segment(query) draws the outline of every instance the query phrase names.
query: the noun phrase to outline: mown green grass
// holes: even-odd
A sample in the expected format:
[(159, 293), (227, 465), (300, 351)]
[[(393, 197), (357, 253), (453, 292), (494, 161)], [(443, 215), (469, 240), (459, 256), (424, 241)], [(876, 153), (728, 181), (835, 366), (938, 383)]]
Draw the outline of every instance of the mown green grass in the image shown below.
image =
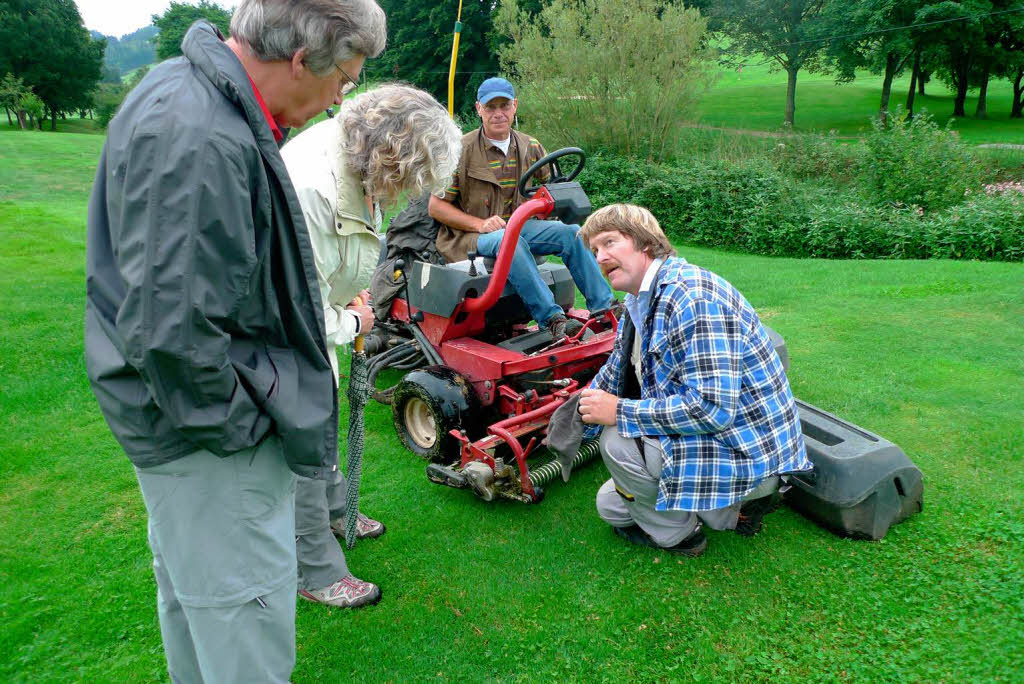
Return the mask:
[[(300, 603), (297, 617), (298, 662), (292, 681), (512, 680), (1015, 681), (1024, 669), (1024, 501), (1024, 356), (1024, 265), (956, 262), (872, 262), (771, 259), (682, 247), (683, 255), (730, 278), (789, 343), (795, 394), (897, 442), (925, 474), (925, 510), (876, 543), (840, 539), (786, 508), (772, 515), (756, 539), (711, 532), (707, 555), (692, 561), (625, 545), (597, 518), (592, 497), (607, 473), (597, 464), (577, 472), (569, 484), (553, 484), (541, 505), (490, 504), (426, 481), (423, 462), (398, 447), (387, 406), (368, 406), (362, 509), (389, 525), (384, 538), (361, 543), (348, 555), (352, 571), (383, 586), (383, 600), (377, 607), (346, 613)], [(165, 679), (143, 507), (132, 469), (104, 424), (88, 386), (82, 360), (85, 204), (102, 138), (91, 136), (0, 134), (0, 430), (0, 678), (4, 681), (149, 681)]]
[[(704, 99), (698, 110), (700, 121), (706, 125), (737, 129), (772, 131), (781, 129), (784, 116), (787, 77), (784, 71), (772, 71), (768, 64), (745, 66), (740, 73), (733, 69), (723, 70), (720, 80)], [(837, 85), (833, 76), (802, 72), (798, 75), (794, 131), (836, 132), (842, 136), (858, 136), (869, 130), (871, 117), (876, 115), (880, 104), (882, 77), (861, 73), (853, 82)], [(966, 102), (967, 118), (953, 119), (953, 127), (965, 140), (974, 143), (1007, 143), (1024, 144), (1024, 119), (1009, 119), (1013, 88), (1008, 81), (994, 81), (990, 84), (987, 101), (988, 120), (973, 119), (977, 100), (977, 92), (970, 93)], [(926, 87), (927, 95), (915, 98), (915, 111), (928, 110), (943, 126), (950, 119), (953, 108), (953, 94), (934, 78)], [(909, 76), (894, 80), (889, 108), (905, 104), (909, 80)]]

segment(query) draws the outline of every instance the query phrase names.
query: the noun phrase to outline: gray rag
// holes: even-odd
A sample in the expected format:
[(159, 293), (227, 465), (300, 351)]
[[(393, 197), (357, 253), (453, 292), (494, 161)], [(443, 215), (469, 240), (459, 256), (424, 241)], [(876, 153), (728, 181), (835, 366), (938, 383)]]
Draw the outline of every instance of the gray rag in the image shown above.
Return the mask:
[(568, 482), (573, 465), (573, 461), (579, 449), (583, 439), (584, 424), (578, 410), (581, 393), (578, 392), (553, 412), (548, 428), (547, 446), (555, 455), (555, 460), (560, 466), (563, 481)]

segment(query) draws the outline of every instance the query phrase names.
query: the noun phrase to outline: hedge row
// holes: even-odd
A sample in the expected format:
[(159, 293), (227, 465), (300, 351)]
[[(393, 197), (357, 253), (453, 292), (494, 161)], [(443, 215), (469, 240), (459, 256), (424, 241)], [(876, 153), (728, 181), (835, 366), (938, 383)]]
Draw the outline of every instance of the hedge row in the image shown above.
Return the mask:
[(784, 175), (767, 159), (732, 163), (719, 161), (691, 162), (683, 165), (657, 165), (614, 157), (592, 157), (581, 179), (595, 208), (615, 201), (644, 205), (654, 213), (671, 239), (679, 242), (732, 249), (759, 254), (837, 258), (945, 258), (1014, 261), (1024, 260), (1024, 196), (1017, 193), (966, 195), (959, 204), (926, 212), (920, 207), (873, 201), (855, 190), (836, 190), (798, 182)]

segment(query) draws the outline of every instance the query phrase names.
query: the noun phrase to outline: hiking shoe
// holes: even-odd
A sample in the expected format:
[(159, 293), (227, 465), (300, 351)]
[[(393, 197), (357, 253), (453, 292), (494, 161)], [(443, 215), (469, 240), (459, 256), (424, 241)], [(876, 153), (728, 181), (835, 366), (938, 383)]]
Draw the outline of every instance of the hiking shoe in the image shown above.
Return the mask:
[[(386, 529), (385, 525), (378, 521), (372, 519), (361, 513), (357, 513), (356, 530), (356, 538), (360, 540), (363, 539), (379, 537), (385, 533)], [(333, 533), (339, 537), (344, 538), (346, 533), (346, 521), (344, 517), (340, 517), (330, 522), (330, 527)]]
[(763, 520), (766, 515), (779, 507), (781, 498), (777, 493), (746, 502), (741, 506), (737, 523), (734, 531), (742, 536), (749, 537), (755, 536), (761, 529)]
[(672, 547), (662, 547), (655, 543), (651, 537), (638, 526), (634, 524), (624, 528), (613, 527), (613, 531), (619, 536), (632, 543), (690, 557), (696, 557), (704, 553), (708, 544), (707, 539), (700, 525), (687, 537)]
[(305, 600), (335, 607), (346, 608), (355, 608), (376, 604), (381, 598), (381, 590), (377, 585), (357, 579), (351, 575), (323, 588), (309, 591), (305, 590), (299, 590), (298, 595)]
[(569, 319), (564, 316), (559, 314), (551, 318), (547, 326), (556, 341), (565, 337), (571, 337), (578, 333), (583, 327), (582, 323), (574, 319)]

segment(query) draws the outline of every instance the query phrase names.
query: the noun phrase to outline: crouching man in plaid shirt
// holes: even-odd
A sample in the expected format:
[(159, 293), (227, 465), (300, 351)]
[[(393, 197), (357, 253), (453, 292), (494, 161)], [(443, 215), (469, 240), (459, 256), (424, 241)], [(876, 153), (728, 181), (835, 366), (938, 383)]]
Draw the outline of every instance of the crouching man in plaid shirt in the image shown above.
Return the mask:
[(625, 308), (613, 354), (581, 396), (579, 408), (589, 438), (599, 435), (602, 457), (612, 476), (597, 493), (597, 512), (621, 536), (630, 541), (690, 556), (701, 555), (708, 545), (701, 525), (751, 536), (760, 530), (762, 518), (777, 505), (780, 475), (810, 469), (793, 395), (780, 361), (754, 309), (734, 287), (719, 276), (678, 257), (652, 214), (644, 208), (620, 203), (603, 208), (590, 216), (580, 234), (615, 290), (626, 292)]

